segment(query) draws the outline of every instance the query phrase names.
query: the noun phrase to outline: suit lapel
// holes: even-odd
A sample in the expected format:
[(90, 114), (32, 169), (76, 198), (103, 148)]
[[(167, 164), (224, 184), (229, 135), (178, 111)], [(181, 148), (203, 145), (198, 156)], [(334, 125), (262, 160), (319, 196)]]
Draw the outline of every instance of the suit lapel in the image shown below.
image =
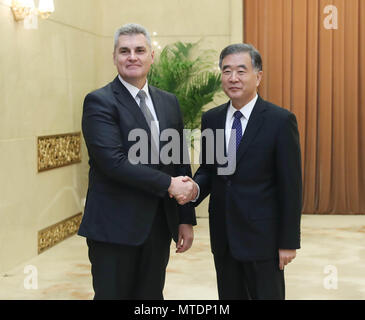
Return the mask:
[(119, 101), (120, 105), (128, 110), (134, 117), (139, 127), (146, 130), (147, 131), (149, 136), (150, 136), (150, 129), (148, 125), (144, 116), (135, 100), (121, 82), (117, 76), (112, 83), (112, 88), (117, 100)]
[[(227, 101), (229, 102), (220, 106), (216, 116), (215, 117), (215, 123), (214, 123), (210, 126), (208, 128), (213, 130), (215, 138), (214, 141), (215, 147), (214, 145), (215, 155), (215, 163), (217, 167), (226, 167), (227, 163), (221, 163), (222, 159), (222, 157), (227, 157), (226, 142), (226, 132), (225, 127), (226, 123), (227, 111), (231, 101)], [(221, 145), (221, 140), (218, 141), (218, 134), (218, 130), (223, 130), (224, 135), (223, 136), (223, 148), (224, 146), (223, 154), (221, 154), (222, 150), (216, 146), (219, 145), (217, 144)], [(220, 136), (222, 134), (220, 133), (219, 133)]]
[(222, 109), (219, 111), (217, 119), (217, 129), (225, 129), (226, 120), (227, 112), (228, 108), (230, 104), (230, 101), (229, 101), (224, 105), (222, 105)]
[(223, 107), (218, 114), (217, 121), (216, 129), (220, 129), (224, 130), (224, 153), (225, 157), (227, 155), (226, 142), (226, 129), (225, 131), (227, 113), (229, 105), (230, 105), (230, 101), (228, 101), (226, 105), (223, 106)]
[(260, 129), (264, 122), (264, 112), (266, 109), (264, 102), (259, 96), (253, 109), (246, 127), (245, 132), (242, 138), (241, 142), (237, 151), (236, 162), (237, 163), (239, 162), (247, 150), (250, 144), (258, 133)]

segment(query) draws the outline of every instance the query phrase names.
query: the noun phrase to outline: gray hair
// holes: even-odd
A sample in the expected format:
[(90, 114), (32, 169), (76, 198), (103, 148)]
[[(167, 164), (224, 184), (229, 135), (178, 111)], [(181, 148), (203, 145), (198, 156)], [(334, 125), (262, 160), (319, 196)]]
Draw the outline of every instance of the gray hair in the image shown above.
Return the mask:
[(151, 48), (151, 39), (149, 34), (147, 30), (142, 26), (138, 24), (133, 23), (129, 23), (124, 25), (117, 30), (114, 35), (114, 51), (118, 44), (119, 38), (119, 37), (123, 35), (132, 35), (143, 34), (145, 37), (150, 48)]
[(259, 52), (253, 45), (244, 43), (240, 43), (238, 44), (234, 44), (230, 45), (223, 49), (220, 55), (219, 62), (219, 66), (222, 71), (222, 62), (225, 57), (232, 54), (243, 53), (249, 53), (251, 58), (253, 68), (257, 71), (262, 71), (262, 60), (261, 56)]

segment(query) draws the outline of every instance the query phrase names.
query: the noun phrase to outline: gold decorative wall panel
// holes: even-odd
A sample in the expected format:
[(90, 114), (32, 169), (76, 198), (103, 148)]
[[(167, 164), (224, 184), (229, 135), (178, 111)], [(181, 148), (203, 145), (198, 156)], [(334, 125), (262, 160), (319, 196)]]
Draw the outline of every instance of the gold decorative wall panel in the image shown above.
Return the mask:
[(38, 232), (38, 254), (39, 254), (50, 248), (69, 237), (77, 233), (81, 222), (82, 216), (82, 212), (75, 215), (60, 222), (46, 228)]
[(51, 136), (44, 136), (38, 137), (38, 141), (37, 145), (38, 149), (38, 172), (44, 171), (69, 165), (81, 162), (81, 132), (73, 133), (55, 135)]

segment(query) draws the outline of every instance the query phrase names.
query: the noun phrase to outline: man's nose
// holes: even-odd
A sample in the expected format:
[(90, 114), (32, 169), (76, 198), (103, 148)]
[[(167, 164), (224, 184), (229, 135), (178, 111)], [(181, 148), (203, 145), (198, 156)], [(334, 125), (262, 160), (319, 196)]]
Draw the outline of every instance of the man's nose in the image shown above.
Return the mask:
[(136, 55), (135, 51), (132, 50), (129, 55), (128, 58), (130, 60), (136, 60)]
[(237, 72), (233, 71), (231, 74), (230, 79), (228, 79), (232, 82), (234, 82), (238, 81)]

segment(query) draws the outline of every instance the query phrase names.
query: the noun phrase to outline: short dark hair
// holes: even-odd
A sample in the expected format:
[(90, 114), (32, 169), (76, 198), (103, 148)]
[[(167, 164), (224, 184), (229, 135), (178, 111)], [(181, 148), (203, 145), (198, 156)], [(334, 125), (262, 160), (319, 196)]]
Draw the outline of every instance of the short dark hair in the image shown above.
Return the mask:
[(221, 70), (222, 68), (222, 62), (225, 57), (232, 54), (240, 53), (244, 52), (245, 53), (249, 53), (251, 58), (253, 68), (257, 71), (262, 71), (262, 60), (261, 56), (259, 52), (253, 45), (244, 43), (240, 43), (238, 44), (234, 44), (230, 45), (223, 49), (220, 55), (219, 62), (219, 66)]

